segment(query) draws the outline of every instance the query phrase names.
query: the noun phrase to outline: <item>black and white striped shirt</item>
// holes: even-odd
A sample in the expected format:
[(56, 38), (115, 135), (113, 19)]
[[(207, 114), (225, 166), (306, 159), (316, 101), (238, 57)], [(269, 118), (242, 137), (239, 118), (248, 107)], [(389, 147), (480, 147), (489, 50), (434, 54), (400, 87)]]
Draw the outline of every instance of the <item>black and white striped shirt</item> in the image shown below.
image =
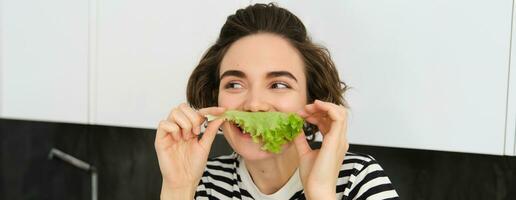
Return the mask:
[[(337, 178), (336, 195), (337, 199), (349, 200), (354, 199), (398, 199), (398, 195), (389, 179), (386, 175), (381, 167), (375, 159), (367, 155), (347, 152)], [(256, 188), (250, 187), (246, 182), (246, 174), (246, 169), (242, 170), (242, 157), (235, 153), (232, 154), (209, 159), (202, 178), (196, 190), (195, 199), (261, 199), (264, 197), (257, 197), (250, 194), (255, 194)], [(305, 199), (302, 187), (292, 186), (301, 183), (293, 183), (301, 180), (293, 178), (288, 182), (291, 186), (285, 189), (285, 185), (280, 191), (291, 195), (289, 200), (300, 199)], [(298, 176), (297, 171), (294, 176)]]

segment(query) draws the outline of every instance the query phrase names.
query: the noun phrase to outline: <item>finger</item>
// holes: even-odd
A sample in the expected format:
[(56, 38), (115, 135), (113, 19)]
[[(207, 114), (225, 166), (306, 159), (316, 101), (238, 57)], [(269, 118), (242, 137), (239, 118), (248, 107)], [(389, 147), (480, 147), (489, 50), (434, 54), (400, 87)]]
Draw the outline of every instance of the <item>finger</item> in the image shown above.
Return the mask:
[(226, 108), (222, 107), (206, 107), (208, 108), (203, 108), (198, 111), (200, 115), (201, 114), (204, 118), (207, 115), (219, 116), (223, 114), (226, 110)]
[(175, 124), (165, 120), (161, 120), (163, 121), (160, 121), (157, 132), (156, 141), (164, 139), (167, 137), (171, 137), (175, 140), (179, 140), (180, 138), (180, 133), (179, 135), (180, 129), (176, 124)]
[(303, 132), (297, 136), (294, 140), (294, 142), (296, 149), (298, 153), (298, 156), (301, 157), (306, 154), (311, 152), (312, 150), (307, 141), (306, 140), (305, 134)]
[(322, 110), (328, 113), (328, 115), (332, 120), (331, 125), (332, 123), (332, 127), (335, 127), (334, 130), (338, 130), (340, 132), (345, 132), (345, 129), (344, 131), (342, 130), (347, 128), (347, 123), (348, 115), (347, 110), (343, 106), (339, 106), (332, 103), (316, 100), (315, 105), (318, 109)]
[(313, 104), (308, 104), (306, 105), (305, 106), (305, 110), (308, 115), (314, 115), (312, 114), (316, 113), (315, 105)]
[(311, 117), (313, 116), (305, 118), (305, 122), (306, 121), (310, 123), (315, 125), (319, 125), (320, 121), (320, 118), (316, 117)]
[(326, 111), (319, 108), (314, 104), (310, 104), (305, 106), (305, 110), (306, 114), (307, 114), (305, 118), (309, 117), (318, 118), (327, 118), (328, 115)]
[(341, 108), (338, 106), (332, 103), (320, 101), (321, 100), (316, 100), (314, 104), (316, 106), (314, 107), (317, 111), (318, 110), (325, 112), (329, 115), (332, 120), (337, 121), (344, 121), (345, 116), (340, 112)]
[(203, 146), (204, 149), (208, 151), (210, 149), (217, 132), (219, 127), (221, 126), (224, 121), (224, 119), (217, 119), (208, 123), (208, 126), (205, 131), (202, 137), (199, 141), (200, 145)]
[(179, 107), (183, 112), (185, 116), (189, 119), (192, 125), (192, 130), (195, 135), (199, 135), (200, 131), (200, 127), (202, 123), (203, 123), (205, 118), (199, 114), (197, 113), (190, 107), (184, 103), (179, 106)]
[[(345, 117), (340, 111), (342, 108), (332, 103), (319, 101), (320, 100), (316, 100), (313, 106), (312, 106), (306, 109), (313, 114), (310, 116), (314, 118), (307, 119), (314, 121), (314, 123), (330, 126), (331, 124), (332, 129), (339, 128), (337, 127), (341, 126), (344, 121)], [(326, 127), (329, 128), (331, 127)]]
[(338, 144), (340, 140), (340, 136), (343, 131), (344, 118), (346, 117), (340, 112), (343, 108), (336, 105), (332, 103), (316, 100), (313, 105), (307, 107), (308, 112), (312, 112), (312, 116), (306, 118), (305, 120), (309, 122), (318, 126), (321, 133), (323, 137), (323, 146), (329, 146), (326, 148), (335, 148)]
[(187, 140), (194, 136), (191, 134), (192, 128), (192, 123), (180, 109), (175, 109), (173, 113), (173, 120), (178, 124), (181, 129), (182, 137), (186, 140)]
[(325, 112), (319, 109), (317, 109), (316, 105), (312, 104), (308, 104), (310, 105), (305, 105), (305, 107), (301, 110), (300, 110), (296, 113), (301, 116), (303, 118), (308, 122), (315, 125), (319, 125), (322, 121), (320, 121), (326, 118), (323, 116), (326, 116)]
[(305, 105), (305, 107), (301, 110), (300, 110), (296, 113), (305, 119), (309, 119), (318, 118), (325, 114), (317, 110), (314, 104), (308, 104), (310, 105)]
[(174, 118), (174, 114), (178, 108), (179, 107), (174, 107), (169, 113), (167, 117), (167, 121), (168, 120), (172, 122), (175, 122)]
[(305, 118), (309, 116), (309, 114), (305, 110), (303, 107), (303, 109), (296, 112), (297, 114), (303, 118)]

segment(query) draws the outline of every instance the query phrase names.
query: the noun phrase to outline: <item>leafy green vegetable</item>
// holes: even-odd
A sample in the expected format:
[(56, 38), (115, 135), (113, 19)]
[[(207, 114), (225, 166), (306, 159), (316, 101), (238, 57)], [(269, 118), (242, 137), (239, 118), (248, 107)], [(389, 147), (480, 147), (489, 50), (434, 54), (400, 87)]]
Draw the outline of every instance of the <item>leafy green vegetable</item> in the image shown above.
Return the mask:
[[(282, 145), (291, 141), (301, 132), (304, 121), (300, 116), (294, 113), (270, 112), (246, 112), (234, 110), (227, 110), (222, 116), (218, 116), (214, 118), (224, 117), (227, 120), (241, 127), (245, 132), (250, 134), (255, 143), (263, 142), (261, 149), (275, 153), (279, 153)], [(214, 120), (213, 116), (208, 116), (208, 121)]]

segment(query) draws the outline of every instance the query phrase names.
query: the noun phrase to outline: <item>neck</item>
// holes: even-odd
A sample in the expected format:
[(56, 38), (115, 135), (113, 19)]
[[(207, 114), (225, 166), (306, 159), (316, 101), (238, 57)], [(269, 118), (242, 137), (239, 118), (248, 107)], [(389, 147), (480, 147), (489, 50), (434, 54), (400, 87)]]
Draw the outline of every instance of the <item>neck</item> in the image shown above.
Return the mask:
[(294, 145), (290, 145), (283, 153), (273, 157), (262, 160), (258, 160), (252, 161), (245, 160), (245, 165), (249, 172), (253, 181), (261, 192), (265, 194), (272, 194), (276, 192), (284, 186), (289, 180), (295, 172), (298, 167), (299, 163), (296, 150)]

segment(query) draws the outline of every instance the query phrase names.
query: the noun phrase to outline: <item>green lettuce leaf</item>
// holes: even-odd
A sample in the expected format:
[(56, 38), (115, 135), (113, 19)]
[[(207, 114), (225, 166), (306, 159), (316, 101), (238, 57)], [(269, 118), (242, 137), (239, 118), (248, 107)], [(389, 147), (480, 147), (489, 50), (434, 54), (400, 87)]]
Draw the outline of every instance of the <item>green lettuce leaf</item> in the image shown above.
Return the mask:
[[(227, 120), (241, 127), (245, 132), (250, 134), (255, 143), (263, 142), (262, 150), (264, 150), (275, 153), (280, 153), (282, 145), (291, 141), (301, 132), (304, 121), (300, 116), (294, 113), (270, 112), (246, 112), (234, 110), (228, 110), (221, 116), (215, 117), (218, 118), (223, 117)], [(214, 116), (208, 116), (208, 121), (214, 120)]]

